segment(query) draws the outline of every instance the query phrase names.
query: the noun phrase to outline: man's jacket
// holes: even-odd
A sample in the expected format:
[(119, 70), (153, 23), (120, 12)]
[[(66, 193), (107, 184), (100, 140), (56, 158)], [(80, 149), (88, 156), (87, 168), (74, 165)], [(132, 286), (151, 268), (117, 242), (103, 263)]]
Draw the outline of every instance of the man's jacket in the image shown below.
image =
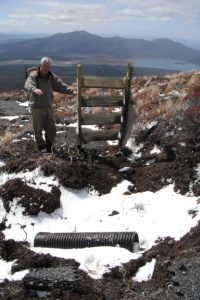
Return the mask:
[[(53, 98), (53, 91), (58, 92), (65, 94), (70, 94), (71, 90), (69, 89), (67, 84), (66, 84), (57, 76), (54, 73), (50, 72), (43, 76), (40, 74), (39, 69), (38, 70), (32, 71), (30, 75), (28, 77), (25, 83), (25, 89), (29, 94), (29, 104), (31, 108), (39, 108), (50, 107), (52, 106)], [(43, 93), (42, 95), (37, 95), (34, 91), (35, 88), (41, 89)]]

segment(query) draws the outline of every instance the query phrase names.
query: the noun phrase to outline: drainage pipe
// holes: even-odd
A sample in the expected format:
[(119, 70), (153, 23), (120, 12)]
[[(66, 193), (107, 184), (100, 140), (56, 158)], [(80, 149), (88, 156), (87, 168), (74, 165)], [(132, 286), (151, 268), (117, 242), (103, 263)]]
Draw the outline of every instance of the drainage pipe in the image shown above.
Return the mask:
[(90, 232), (68, 233), (57, 233), (41, 232), (37, 233), (34, 239), (34, 247), (60, 248), (66, 249), (77, 248), (95, 247), (100, 246), (119, 246), (127, 249), (132, 252), (134, 252), (139, 242), (139, 238), (137, 232), (130, 232)]

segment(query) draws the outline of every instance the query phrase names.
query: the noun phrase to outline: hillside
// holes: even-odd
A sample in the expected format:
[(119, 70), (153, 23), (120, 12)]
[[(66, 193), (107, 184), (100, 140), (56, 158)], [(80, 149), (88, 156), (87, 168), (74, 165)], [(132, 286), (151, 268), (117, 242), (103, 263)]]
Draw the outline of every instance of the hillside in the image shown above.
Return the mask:
[(34, 33), (29, 34), (23, 33), (6, 33), (0, 32), (0, 44), (10, 43), (17, 42), (25, 40), (30, 40), (31, 38), (35, 38), (47, 36), (48, 35), (40, 34), (32, 34)]
[[(145, 300), (150, 299), (161, 300), (174, 300), (182, 298), (194, 300), (199, 298), (200, 223), (198, 223), (200, 207), (199, 198), (200, 194), (199, 175), (200, 151), (200, 74), (196, 72), (187, 72), (168, 76), (134, 77), (132, 83), (133, 106), (138, 115), (136, 122), (132, 128), (127, 147), (118, 152), (111, 149), (103, 153), (98, 151), (77, 153), (75, 127), (71, 126), (76, 122), (77, 103), (75, 97), (62, 95), (55, 93), (55, 109), (58, 131), (56, 143), (56, 150), (50, 154), (40, 154), (36, 149), (30, 124), (30, 116), (26, 108), (26, 96), (23, 90), (11, 92), (5, 91), (0, 91), (0, 131), (1, 137), (0, 146), (1, 174), (4, 179), (1, 184), (0, 188), (2, 220), (0, 220), (0, 255), (3, 260), (9, 263), (15, 261), (11, 271), (15, 273), (26, 270), (32, 270), (22, 280), (14, 281), (4, 280), (0, 285), (0, 291), (1, 299), (37, 299), (39, 295), (47, 299), (74, 299), (113, 300), (128, 299)], [(96, 191), (100, 195), (109, 194), (112, 188), (124, 180), (130, 181), (124, 196), (134, 200), (130, 203), (129, 212), (133, 209), (136, 193), (150, 192), (154, 193), (173, 184), (174, 192), (178, 195), (187, 195), (188, 199), (193, 196), (197, 197), (195, 208), (188, 210), (187, 216), (196, 222), (196, 226), (179, 240), (167, 236), (163, 239), (158, 239), (151, 249), (140, 249), (141, 256), (122, 265), (113, 268), (100, 279), (92, 279), (86, 272), (79, 269), (79, 265), (75, 260), (56, 257), (46, 254), (35, 253), (27, 240), (5, 239), (5, 235), (16, 225), (11, 222), (11, 213), (15, 214), (14, 205), (21, 208), (25, 219), (35, 217), (35, 222), (41, 222), (41, 214), (50, 218), (60, 205), (61, 186), (67, 189), (79, 190), (84, 188), (91, 193)], [(47, 179), (54, 175), (58, 179), (59, 185), (55, 186), (52, 179), (48, 193), (38, 187), (36, 175), (33, 179), (22, 177), (25, 172), (34, 172), (39, 166)], [(132, 280), (138, 269), (154, 259), (156, 263), (152, 278), (146, 281), (140, 282)], [(64, 265), (69, 272), (70, 285), (63, 281), (62, 274)], [(27, 237), (28, 229), (23, 225), (23, 217), (18, 225)], [(48, 279), (58, 272), (57, 280), (53, 282), (56, 288), (52, 289), (52, 283)], [(36, 271), (40, 279), (45, 278), (42, 282), (35, 277)], [(177, 214), (177, 223), (182, 222)], [(138, 217), (142, 208), (138, 206)], [(34, 228), (35, 224), (31, 222), (30, 227)], [(95, 94), (103, 92), (96, 90)], [(58, 222), (63, 218), (57, 217)], [(9, 119), (5, 116), (15, 117)], [(89, 90), (88, 93), (95, 93)]]
[(66, 59), (68, 60), (77, 59), (83, 57), (105, 57), (126, 59), (143, 58), (167, 58), (180, 60), (198, 65), (200, 65), (200, 51), (187, 47), (180, 43), (167, 39), (157, 39), (153, 41), (149, 41), (141, 39), (130, 39), (118, 37), (107, 38), (94, 35), (84, 31), (75, 31), (77, 32), (65, 33), (60, 33), (47, 37), (34, 39), (13, 43), (9, 43), (1, 45), (0, 52), (0, 61), (6, 60), (27, 59), (39, 59), (40, 57), (48, 55), (54, 59), (62, 60)]

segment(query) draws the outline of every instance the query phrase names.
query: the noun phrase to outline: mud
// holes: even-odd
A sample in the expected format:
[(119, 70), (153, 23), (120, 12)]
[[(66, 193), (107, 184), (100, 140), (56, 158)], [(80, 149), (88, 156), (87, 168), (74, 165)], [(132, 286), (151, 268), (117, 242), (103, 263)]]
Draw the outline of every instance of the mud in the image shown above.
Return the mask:
[(37, 216), (41, 210), (42, 211), (49, 214), (56, 210), (56, 209), (60, 207), (60, 197), (61, 191), (55, 186), (53, 186), (50, 193), (48, 193), (40, 189), (37, 189), (30, 187), (19, 178), (9, 180), (1, 187), (0, 191), (0, 195), (2, 198), (3, 204), (6, 212), (10, 212), (10, 205), (14, 198), (16, 199), (16, 206), (20, 206), (24, 208), (22, 214), (27, 215)]

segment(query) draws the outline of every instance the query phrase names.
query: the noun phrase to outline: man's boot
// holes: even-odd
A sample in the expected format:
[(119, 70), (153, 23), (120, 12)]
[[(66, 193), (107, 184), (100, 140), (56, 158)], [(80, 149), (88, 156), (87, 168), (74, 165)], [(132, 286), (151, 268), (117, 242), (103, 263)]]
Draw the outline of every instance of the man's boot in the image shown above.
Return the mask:
[(48, 153), (52, 153), (53, 151), (52, 146), (53, 148), (53, 145), (49, 143), (47, 143), (46, 146), (46, 152)]

